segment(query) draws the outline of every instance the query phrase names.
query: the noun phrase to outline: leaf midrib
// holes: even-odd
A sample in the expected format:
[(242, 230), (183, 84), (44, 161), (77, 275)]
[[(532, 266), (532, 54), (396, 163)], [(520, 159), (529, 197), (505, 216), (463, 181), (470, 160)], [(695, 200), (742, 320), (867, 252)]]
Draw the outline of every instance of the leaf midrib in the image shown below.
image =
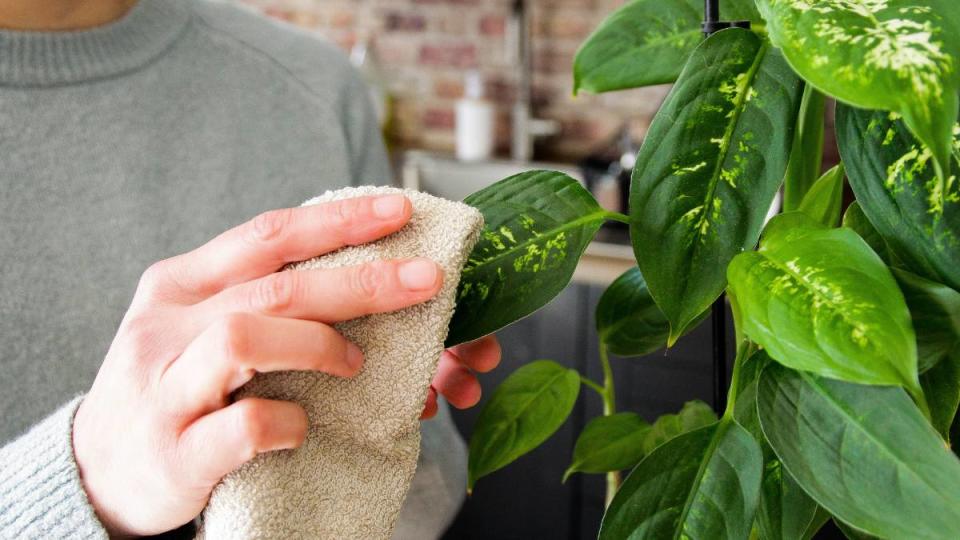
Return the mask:
[(513, 245), (511, 248), (474, 266), (465, 267), (461, 273), (461, 279), (476, 270), (487, 266), (509, 256), (514, 254), (519, 250), (533, 244), (553, 237), (557, 234), (586, 224), (592, 221), (601, 221), (609, 215), (609, 212), (605, 210), (598, 210), (591, 213), (548, 230), (540, 232), (538, 236), (534, 236), (518, 244)]
[(761, 40), (761, 45), (752, 64), (746, 73), (748, 80), (742, 92), (738, 95), (734, 105), (733, 116), (726, 126), (723, 137), (726, 142), (723, 152), (719, 153), (710, 181), (707, 194), (704, 201), (702, 216), (697, 226), (694, 230), (693, 255), (695, 256), (699, 248), (703, 222), (712, 223), (708, 218), (716, 190), (719, 183), (723, 165), (726, 161), (732, 146), (730, 142), (739, 123), (741, 115), (746, 108), (747, 97), (754, 85), (757, 72), (769, 49), (769, 43), (765, 40)]
[[(923, 485), (927, 485), (930, 489), (939, 495), (949, 507), (950, 499), (949, 495), (945, 495), (938, 487), (927, 483), (925, 478), (910, 466), (912, 461), (903, 460), (886, 444), (875, 437), (872, 431), (867, 430), (865, 426), (856, 421), (857, 416), (853, 414), (842, 402), (834, 398), (832, 394), (815, 376), (803, 371), (795, 371), (809, 384), (817, 390), (817, 394), (827, 401), (834, 405), (857, 431), (863, 434), (879, 448), (892, 457), (916, 478), (920, 480)], [(935, 436), (938, 440), (940, 436)]]
[(503, 426), (516, 423), (517, 419), (542, 395), (549, 390), (556, 381), (566, 376), (569, 370), (562, 368), (562, 370), (552, 377), (535, 392), (520, 406), (513, 409), (516, 413), (507, 417), (499, 423), (493, 433), (498, 436), (505, 430)]
[[(800, 275), (796, 273), (779, 261), (769, 256), (769, 254), (758, 250), (757, 254), (769, 261), (786, 274), (792, 277), (797, 282), (802, 285), (805, 290), (809, 291), (811, 295), (822, 300), (825, 305), (833, 312), (839, 314), (845, 323), (852, 328), (855, 328), (855, 321), (831, 298), (827, 297), (821, 293)], [(899, 376), (903, 379), (903, 375), (897, 367), (887, 362), (886, 365), (891, 368)], [(909, 381), (904, 381), (908, 386), (912, 383)]]
[(700, 465), (686, 499), (684, 507), (679, 517), (678, 524), (674, 532), (673, 540), (681, 540), (684, 528), (684, 524), (698, 493), (706, 470), (722, 438), (730, 426), (730, 419), (724, 418), (718, 424), (712, 436), (711, 441), (702, 458)]

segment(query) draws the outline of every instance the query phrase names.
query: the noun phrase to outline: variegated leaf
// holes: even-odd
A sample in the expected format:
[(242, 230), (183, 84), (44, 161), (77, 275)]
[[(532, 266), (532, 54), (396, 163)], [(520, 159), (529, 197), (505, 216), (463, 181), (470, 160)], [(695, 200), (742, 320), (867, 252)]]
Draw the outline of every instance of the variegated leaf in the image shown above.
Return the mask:
[(653, 122), (637, 158), (630, 195), (631, 235), (638, 263), (653, 298), (670, 321), (670, 345), (715, 301), (726, 285), (725, 268), (734, 255), (755, 245), (765, 216), (785, 172), (803, 85), (770, 43), (750, 31), (734, 28), (715, 33), (695, 50), (666, 101)]
[(906, 302), (887, 266), (857, 234), (848, 228), (826, 229), (799, 212), (776, 216), (767, 227), (759, 251), (739, 254), (729, 266), (730, 293), (735, 299), (741, 317), (742, 331), (753, 341), (763, 346), (774, 360), (789, 367), (836, 379), (865, 384), (901, 385), (919, 399), (923, 397), (919, 385), (915, 336)]
[(949, 165), (951, 133), (958, 107), (957, 90), (960, 80), (957, 63), (960, 59), (960, 27), (954, 14), (958, 6), (951, 0), (758, 0), (758, 6), (767, 22), (771, 40), (781, 49), (793, 68), (805, 79), (821, 90), (843, 101), (864, 108), (890, 110), (902, 114), (911, 131), (932, 150), (935, 161), (942, 170), (941, 180), (945, 181)]
[(462, 272), (457, 295), (457, 303), (447, 339), (448, 346), (482, 337), (532, 313), (554, 298), (569, 282), (581, 255), (604, 221), (611, 213), (603, 209), (579, 182), (565, 174), (554, 171), (534, 170), (511, 176), (467, 197), (464, 202), (481, 210), (485, 220), (485, 227)]
[[(944, 183), (935, 174), (932, 164), (932, 153), (912, 136), (896, 115), (879, 111), (871, 111), (838, 105), (836, 115), (838, 146), (847, 170), (849, 182), (864, 213), (902, 264), (914, 273), (960, 290), (960, 186), (954, 174)], [(956, 124), (952, 151), (960, 155), (960, 126)]]

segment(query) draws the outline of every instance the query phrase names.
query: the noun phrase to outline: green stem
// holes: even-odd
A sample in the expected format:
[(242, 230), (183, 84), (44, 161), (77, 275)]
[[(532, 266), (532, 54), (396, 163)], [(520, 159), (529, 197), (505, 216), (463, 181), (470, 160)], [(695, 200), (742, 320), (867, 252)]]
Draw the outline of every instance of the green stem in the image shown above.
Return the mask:
[(611, 220), (621, 222), (629, 225), (631, 222), (630, 217), (624, 214), (610, 211), (605, 214), (605, 218)]
[(741, 369), (743, 364), (756, 350), (756, 345), (745, 339), (738, 342), (737, 353), (735, 358), (733, 371), (729, 388), (726, 409), (722, 418), (733, 418), (734, 410), (739, 388), (738, 389)]
[[(609, 416), (615, 414), (616, 410), (614, 380), (606, 345), (601, 341), (599, 347), (599, 351), (603, 375), (603, 391), (602, 395), (603, 403), (603, 412), (604, 416)], [(605, 507), (608, 507), (620, 486), (621, 482), (621, 476), (619, 471), (607, 472), (606, 479), (607, 485), (606, 490)]]
[(580, 377), (581, 383), (588, 387), (592, 389), (603, 399), (605, 396), (605, 388), (592, 380), (582, 375)]
[(603, 387), (604, 391), (603, 398), (603, 404), (604, 406), (603, 413), (606, 417), (616, 413), (615, 394), (613, 375), (608, 356), (606, 345), (601, 342), (599, 349), (601, 363), (603, 371)]

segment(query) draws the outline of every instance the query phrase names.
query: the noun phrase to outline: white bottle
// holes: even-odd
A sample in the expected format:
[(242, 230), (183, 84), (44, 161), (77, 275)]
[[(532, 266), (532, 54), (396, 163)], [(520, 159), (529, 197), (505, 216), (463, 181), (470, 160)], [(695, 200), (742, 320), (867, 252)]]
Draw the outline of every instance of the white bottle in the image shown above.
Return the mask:
[(469, 72), (466, 77), (464, 97), (456, 103), (456, 154), (458, 159), (465, 161), (475, 161), (489, 159), (492, 155), (494, 147), (495, 131), (495, 118), (493, 104), (483, 98), (483, 81), (479, 72), (474, 70)]

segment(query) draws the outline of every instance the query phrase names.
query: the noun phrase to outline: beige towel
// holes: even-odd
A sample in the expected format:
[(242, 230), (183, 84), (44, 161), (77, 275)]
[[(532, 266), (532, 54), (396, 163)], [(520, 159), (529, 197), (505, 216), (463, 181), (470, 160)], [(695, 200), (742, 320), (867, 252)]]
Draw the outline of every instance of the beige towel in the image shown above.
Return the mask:
[[(412, 219), (402, 230), (372, 244), (346, 248), (293, 266), (297, 268), (331, 268), (390, 258), (429, 257), (444, 268), (444, 286), (432, 301), (395, 312), (368, 316), (336, 325), (343, 335), (360, 346), (366, 355), (362, 373), (350, 380), (315, 373), (287, 372), (257, 375), (238, 395), (295, 401), (305, 407), (311, 424), (304, 446), (296, 450), (265, 453), (226, 477), (215, 489), (203, 516), (200, 537), (209, 540), (234, 539), (389, 539), (415, 471), (420, 444), (419, 419), (453, 313), (460, 272), (483, 226), (482, 214), (469, 206), (406, 190), (414, 209)], [(343, 189), (306, 201), (305, 205), (359, 196), (402, 192), (396, 188), (364, 187)]]

